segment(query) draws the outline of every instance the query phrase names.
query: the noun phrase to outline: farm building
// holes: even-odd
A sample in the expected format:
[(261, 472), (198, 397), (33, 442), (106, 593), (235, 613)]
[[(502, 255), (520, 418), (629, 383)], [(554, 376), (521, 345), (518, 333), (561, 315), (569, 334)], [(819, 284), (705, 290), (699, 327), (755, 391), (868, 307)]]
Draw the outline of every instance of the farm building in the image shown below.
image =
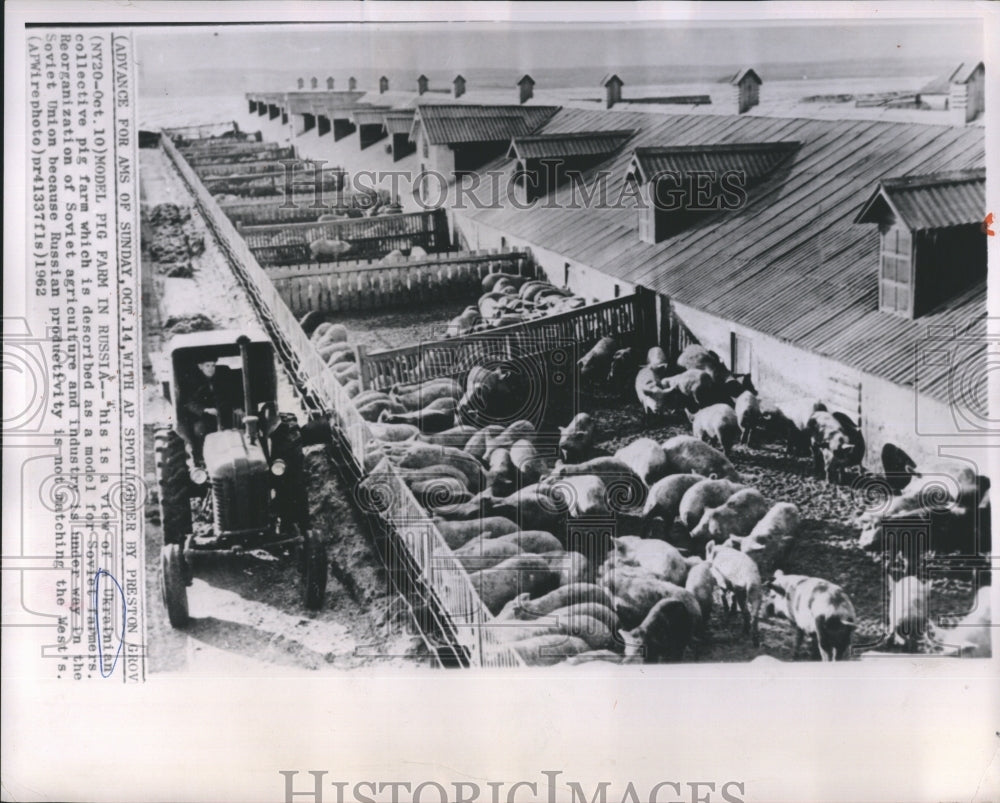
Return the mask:
[[(485, 166), (484, 170), (504, 170), (509, 180), (532, 163), (523, 159), (526, 141), (534, 157), (566, 157), (569, 143), (594, 155), (578, 181), (565, 180), (532, 206), (486, 203), (488, 190), (480, 193), (483, 208), (459, 208), (452, 212), (456, 233), (470, 248), (528, 247), (550, 279), (592, 299), (609, 299), (643, 286), (660, 294), (660, 340), (677, 350), (693, 339), (718, 352), (736, 373), (750, 373), (763, 394), (775, 399), (812, 396), (861, 419), (871, 462), (877, 465), (880, 446), (890, 440), (922, 457), (935, 452), (939, 436), (964, 430), (985, 413), (986, 248), (979, 225), (985, 213), (984, 138), (980, 127), (917, 126), (876, 122), (650, 114), (562, 109), (529, 138), (514, 137), (509, 153)], [(727, 207), (725, 187), (707, 186), (707, 209), (659, 209), (641, 200), (678, 190), (703, 171), (746, 175), (745, 196)], [(931, 350), (941, 359), (921, 356)]]
[(932, 109), (954, 111), (955, 122), (959, 124), (975, 120), (983, 110), (983, 90), (982, 83), (985, 77), (985, 69), (982, 61), (974, 64), (962, 63), (924, 85), (919, 91), (920, 100)]
[[(904, 444), (917, 455), (935, 452), (935, 436), (961, 431), (985, 412), (985, 386), (970, 369), (959, 392), (951, 367), (918, 359), (919, 351), (945, 331), (957, 337), (961, 364), (982, 365), (983, 349), (968, 341), (985, 333), (985, 237), (978, 227), (984, 215), (984, 132), (981, 126), (918, 125), (862, 119), (836, 120), (766, 116), (759, 102), (760, 78), (747, 68), (725, 82), (732, 100), (684, 114), (638, 111), (620, 99), (620, 78), (605, 80), (614, 110), (541, 104), (527, 75), (502, 103), (476, 103), (471, 87), (458, 104), (451, 93), (301, 93), (248, 95), (251, 104), (275, 126), (300, 95), (351, 95), (339, 112), (329, 99), (325, 106), (350, 124), (342, 139), (323, 135), (322, 122), (293, 138), (301, 156), (326, 159), (350, 172), (394, 170), (414, 176), (392, 188), (408, 211), (440, 198), (452, 207), (457, 189), (424, 185), (429, 170), (455, 180), (463, 174), (503, 171), (510, 184), (495, 204), (492, 184), (479, 192), (482, 208), (471, 208), (468, 199), (450, 212), (455, 239), (471, 248), (528, 247), (551, 280), (595, 300), (615, 298), (642, 286), (661, 295), (660, 325), (664, 342), (678, 349), (691, 337), (720, 353), (737, 373), (750, 373), (763, 393), (774, 398), (811, 394), (861, 419), (872, 463), (886, 440)], [(719, 186), (707, 188), (708, 209), (661, 210), (649, 201), (679, 188), (655, 179), (665, 169), (690, 184), (704, 169), (747, 177), (742, 200)], [(949, 74), (949, 87), (962, 87), (962, 119), (982, 116), (982, 64)], [(562, 172), (544, 166), (553, 159), (562, 163)], [(964, 412), (950, 402), (960, 393)], [(961, 270), (954, 270), (954, 253), (960, 253)], [(947, 270), (941, 268), (944, 253), (951, 255)]]

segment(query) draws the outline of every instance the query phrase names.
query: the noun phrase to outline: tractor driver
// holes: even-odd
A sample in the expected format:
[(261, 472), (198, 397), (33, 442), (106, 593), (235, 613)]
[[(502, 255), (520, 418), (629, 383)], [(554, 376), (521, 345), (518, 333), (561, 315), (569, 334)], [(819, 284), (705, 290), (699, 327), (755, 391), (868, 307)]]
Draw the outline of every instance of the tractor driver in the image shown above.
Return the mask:
[(214, 357), (198, 362), (198, 371), (193, 379), (189, 396), (184, 408), (189, 418), (192, 437), (192, 450), (196, 465), (203, 465), (203, 447), (206, 434), (219, 430), (233, 427), (233, 414), (236, 407), (233, 403), (236, 383), (236, 373), (224, 365), (218, 365)]

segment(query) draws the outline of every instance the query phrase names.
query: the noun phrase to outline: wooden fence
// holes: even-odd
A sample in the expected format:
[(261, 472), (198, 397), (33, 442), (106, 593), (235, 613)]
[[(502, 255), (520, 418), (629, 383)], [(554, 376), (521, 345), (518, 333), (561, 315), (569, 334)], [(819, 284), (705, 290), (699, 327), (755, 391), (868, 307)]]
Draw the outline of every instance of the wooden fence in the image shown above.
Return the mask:
[[(271, 335), (278, 353), (308, 399), (329, 417), (330, 423), (348, 446), (347, 457), (353, 461), (355, 473), (363, 473), (368, 446), (373, 437), (367, 423), (310, 340), (241, 236), (188, 164), (166, 136), (161, 138), (161, 145), (196, 198), (198, 206)], [(384, 491), (377, 496), (385, 502), (370, 512), (382, 518), (419, 572), (419, 579), (438, 607), (446, 613), (454, 641), (464, 652), (470, 665), (489, 667), (523, 667), (522, 659), (501, 640), (492, 617), (431, 518), (417, 502), (396, 469), (384, 460), (374, 481)]]
[(390, 201), (388, 191), (358, 192), (342, 190), (328, 194), (312, 192), (287, 195), (280, 199), (268, 198), (229, 200), (220, 202), (220, 206), (234, 224), (248, 226), (314, 222), (322, 215), (334, 212), (343, 212), (350, 208), (369, 209), (376, 197), (383, 205)]
[(198, 172), (203, 168), (210, 165), (218, 166), (240, 163), (251, 163), (259, 161), (290, 159), (296, 158), (295, 146), (284, 147), (268, 143), (261, 143), (270, 146), (265, 149), (246, 152), (224, 153), (201, 153), (193, 151), (185, 157), (189, 164)]
[(314, 263), (268, 268), (267, 273), (290, 309), (299, 317), (310, 311), (328, 312), (382, 308), (451, 299), (474, 299), (480, 294), (482, 278), (489, 273), (503, 272), (519, 275), (534, 275), (529, 251), (475, 252), (432, 254), (425, 257), (404, 259), (385, 264), (378, 262), (341, 262), (332, 267)]
[(230, 163), (220, 163), (213, 161), (192, 167), (204, 183), (214, 178), (246, 176), (256, 176), (275, 173), (284, 174), (285, 169), (297, 169), (301, 163), (308, 172), (307, 175), (312, 175), (308, 160), (301, 162), (296, 161), (293, 157), (287, 157), (283, 160), (273, 159), (259, 159), (251, 161), (241, 161)]
[(343, 168), (325, 168), (318, 177), (309, 171), (286, 170), (284, 165), (279, 165), (280, 169), (275, 170), (273, 164), (271, 171), (258, 173), (244, 171), (235, 175), (207, 177), (200, 179), (210, 193), (226, 194), (244, 196), (277, 196), (296, 185), (309, 184), (324, 192), (337, 192), (343, 188), (346, 174)]
[(428, 252), (446, 251), (450, 246), (447, 218), (443, 208), (431, 211), (366, 218), (346, 219), (320, 223), (307, 223), (238, 227), (260, 263), (266, 265), (288, 265), (309, 262), (311, 258), (309, 243), (316, 239), (340, 240), (350, 243), (351, 251), (343, 255), (325, 257), (323, 261), (339, 261), (380, 258), (394, 250), (408, 250), (418, 245)]
[[(536, 320), (479, 333), (369, 354), (363, 347), (358, 347), (360, 379), (363, 389), (385, 389), (396, 383), (417, 381), (435, 377), (449, 376), (461, 381), (472, 366), (506, 361), (521, 361), (533, 358), (544, 358), (553, 372), (562, 374), (567, 386), (572, 388), (572, 364), (602, 337), (613, 334), (623, 347), (629, 345), (643, 350), (656, 342), (655, 293), (640, 289), (635, 294)], [(551, 390), (559, 384), (552, 374), (542, 377)], [(538, 366), (529, 366), (529, 370), (536, 370)]]

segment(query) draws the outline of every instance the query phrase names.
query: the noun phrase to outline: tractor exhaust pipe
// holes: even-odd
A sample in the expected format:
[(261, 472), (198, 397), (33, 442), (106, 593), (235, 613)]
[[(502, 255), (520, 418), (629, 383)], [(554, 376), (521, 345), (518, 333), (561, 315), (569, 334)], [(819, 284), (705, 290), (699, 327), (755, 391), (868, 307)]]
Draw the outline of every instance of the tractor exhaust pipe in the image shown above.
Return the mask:
[(252, 405), (251, 386), (249, 372), (250, 361), (249, 356), (250, 337), (242, 335), (236, 340), (240, 350), (245, 415), (244, 420), (246, 427), (247, 435), (251, 443), (256, 443), (258, 436), (258, 420)]

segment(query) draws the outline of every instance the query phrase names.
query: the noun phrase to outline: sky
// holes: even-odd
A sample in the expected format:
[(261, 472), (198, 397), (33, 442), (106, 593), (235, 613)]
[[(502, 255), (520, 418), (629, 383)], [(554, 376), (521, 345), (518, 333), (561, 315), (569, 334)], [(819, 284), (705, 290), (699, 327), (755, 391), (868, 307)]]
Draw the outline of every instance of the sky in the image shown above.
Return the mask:
[(981, 52), (981, 35), (977, 21), (935, 21), (922, 24), (909, 23), (723, 26), (697, 27), (675, 23), (667, 25), (596, 26), (590, 25), (536, 26), (496, 23), (356, 24), (340, 26), (224, 26), (201, 29), (149, 29), (140, 34), (142, 54), (151, 67), (199, 68), (240, 66), (264, 51), (288, 66), (347, 67), (374, 59), (392, 69), (426, 66), (441, 68), (469, 66), (500, 69), (514, 62), (520, 67), (567, 67), (599, 61), (628, 64), (651, 60), (663, 64), (700, 63), (722, 58), (739, 61), (758, 60), (765, 54), (769, 61), (840, 60), (854, 53), (868, 58), (911, 57), (959, 50)]
[(859, 60), (902, 63), (983, 58), (981, 23), (975, 20), (936, 20), (930, 22), (886, 22), (878, 23), (699, 25), (680, 23), (619, 25), (572, 24), (540, 25), (501, 23), (378, 23), (341, 25), (227, 26), (196, 28), (142, 29), (137, 36), (141, 79), (152, 83), (178, 71), (198, 75), (198, 82), (207, 87), (216, 79), (231, 84), (233, 73), (278, 69), (323, 77), (366, 68), (409, 75), (511, 69), (523, 72), (603, 67), (615, 70), (628, 65), (719, 65)]

